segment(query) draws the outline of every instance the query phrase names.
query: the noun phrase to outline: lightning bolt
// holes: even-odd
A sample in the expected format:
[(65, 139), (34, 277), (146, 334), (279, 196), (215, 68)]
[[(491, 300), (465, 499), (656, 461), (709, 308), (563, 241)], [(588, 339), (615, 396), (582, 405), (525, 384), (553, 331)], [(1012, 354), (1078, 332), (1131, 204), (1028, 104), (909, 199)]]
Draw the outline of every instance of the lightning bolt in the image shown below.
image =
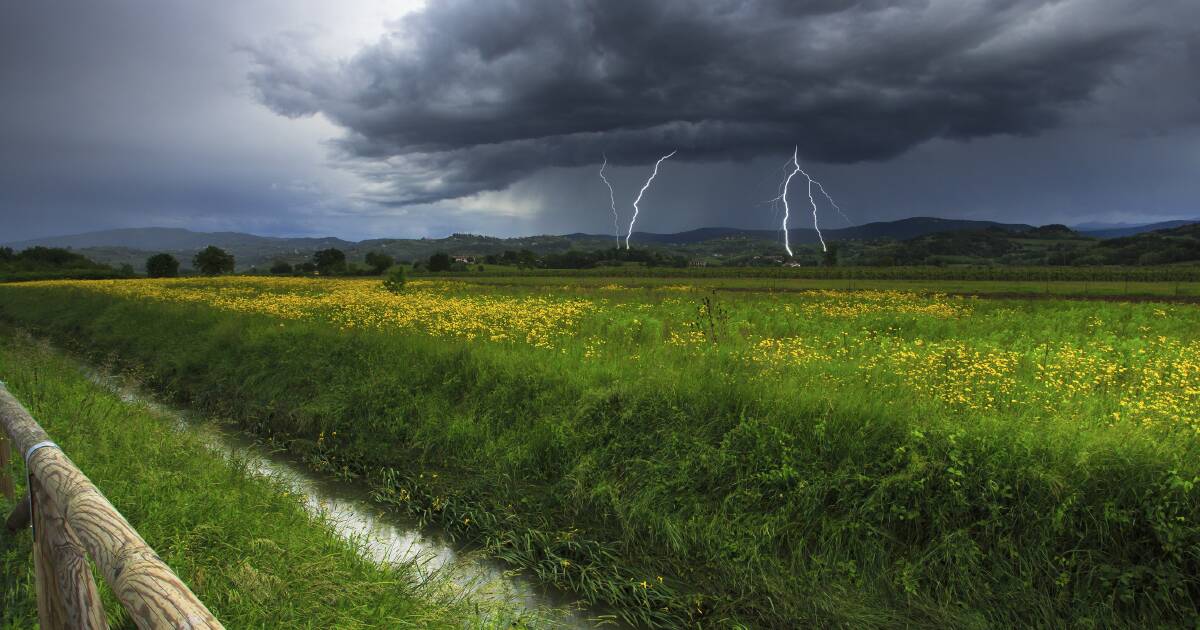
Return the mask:
[(608, 189), (610, 194), (610, 202), (614, 219), (614, 232), (618, 250), (620, 246), (619, 225), (619, 217), (615, 205), (615, 197), (611, 184), (604, 174), (605, 169), (607, 165), (607, 158), (604, 154), (604, 161), (600, 170), (599, 175)]
[(828, 250), (819, 226), (818, 215), (818, 208), (813, 193), (814, 184), (827, 200), (848, 223), (853, 224), (823, 187), (821, 183), (813, 178), (801, 168), (798, 162), (798, 145), (794, 150), (791, 162), (794, 168), (787, 176), (783, 184), (783, 191), (781, 195), (769, 201), (782, 201), (784, 208), (784, 215), (782, 223), (785, 249), (790, 257), (794, 255), (790, 245), (788, 227), (788, 223), (790, 215), (790, 208), (788, 202), (788, 193), (790, 182), (796, 174), (803, 174), (807, 181), (807, 194), (812, 208), (813, 224), (821, 244), (823, 252)]
[(798, 148), (793, 157), (793, 162), (797, 170), (807, 178), (808, 182), (808, 195), (813, 211), (812, 213), (814, 228), (818, 235), (822, 248), (822, 252), (827, 252), (827, 247), (819, 227), (818, 218), (818, 209), (814, 198), (812, 189), (815, 182), (820, 187), (819, 182), (816, 182), (809, 174), (799, 167), (797, 158)]
[(790, 181), (800, 170), (798, 163), (798, 145), (794, 153), (792, 161), (796, 168), (787, 176), (784, 182), (782, 194), (772, 201), (781, 200), (784, 207), (784, 214), (782, 222), (785, 249), (789, 257), (793, 256), (793, 252), (790, 246), (788, 227), (788, 223), (790, 214), (790, 209), (787, 198)]
[(660, 164), (665, 160), (673, 156), (677, 151), (672, 152), (659, 158), (655, 165), (653, 172), (639, 192), (633, 204), (634, 212), (631, 221), (628, 233), (626, 237), (626, 250), (630, 249), (629, 241), (632, 234), (639, 211), (638, 205), (641, 200), (644, 193), (649, 187), (657, 175)]

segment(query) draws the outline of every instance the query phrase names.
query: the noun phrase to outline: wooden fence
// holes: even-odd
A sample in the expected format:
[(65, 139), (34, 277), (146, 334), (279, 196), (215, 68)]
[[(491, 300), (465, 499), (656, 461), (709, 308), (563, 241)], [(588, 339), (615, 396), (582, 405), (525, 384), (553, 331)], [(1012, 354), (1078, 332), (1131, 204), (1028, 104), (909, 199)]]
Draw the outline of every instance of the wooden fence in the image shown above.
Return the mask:
[(9, 464), (12, 449), (24, 457), (29, 483), (27, 493), (6, 520), (10, 535), (32, 525), (39, 621), (43, 629), (109, 627), (87, 559), (91, 558), (113, 593), (139, 628), (214, 629), (223, 627), (208, 610), (51, 439), (15, 397), (0, 383), (0, 490), (11, 502), (15, 499)]

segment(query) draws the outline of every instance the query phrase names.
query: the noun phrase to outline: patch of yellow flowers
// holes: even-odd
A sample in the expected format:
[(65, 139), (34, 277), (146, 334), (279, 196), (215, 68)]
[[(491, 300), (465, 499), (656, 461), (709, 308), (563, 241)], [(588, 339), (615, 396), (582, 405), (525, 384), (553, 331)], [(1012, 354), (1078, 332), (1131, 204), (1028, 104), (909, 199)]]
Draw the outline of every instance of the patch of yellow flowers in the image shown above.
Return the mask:
[(409, 329), (440, 337), (520, 342), (537, 347), (550, 348), (586, 313), (594, 307), (591, 301), (580, 299), (560, 299), (543, 296), (511, 296), (498, 293), (464, 295), (451, 293), (446, 283), (413, 280), (402, 293), (394, 294), (383, 289), (379, 281), (372, 279), (320, 280), (301, 278), (230, 277), (210, 279), (125, 280), (59, 283), (131, 298), (202, 304), (223, 310), (268, 315), (287, 320), (324, 320), (343, 329)]
[(948, 319), (962, 317), (971, 314), (971, 301), (958, 297), (950, 297), (943, 294), (924, 294), (892, 290), (847, 292), (847, 291), (824, 290), (805, 293), (803, 300), (783, 304), (781, 308), (785, 314), (801, 317), (823, 317), (845, 319), (859, 318), (872, 315), (903, 315), (933, 317), (939, 319)]
[(924, 397), (936, 400), (955, 409), (980, 411), (994, 409), (1002, 403), (1011, 401), (1016, 384), (1015, 374), (1021, 359), (1021, 353), (999, 349), (975, 347), (960, 341), (944, 341), (928, 343), (921, 339), (915, 339), (911, 343), (868, 357), (863, 363), (863, 368), (870, 371), (881, 365), (889, 372), (898, 376), (911, 390)]

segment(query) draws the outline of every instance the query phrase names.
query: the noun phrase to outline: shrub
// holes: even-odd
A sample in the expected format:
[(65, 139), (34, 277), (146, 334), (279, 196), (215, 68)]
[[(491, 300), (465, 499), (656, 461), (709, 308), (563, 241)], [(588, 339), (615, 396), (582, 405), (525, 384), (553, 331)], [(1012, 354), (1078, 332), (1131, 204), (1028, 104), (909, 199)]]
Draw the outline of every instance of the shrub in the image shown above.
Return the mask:
[(394, 266), (383, 282), (383, 286), (389, 291), (393, 293), (398, 293), (404, 290), (407, 279), (405, 268), (401, 266)]

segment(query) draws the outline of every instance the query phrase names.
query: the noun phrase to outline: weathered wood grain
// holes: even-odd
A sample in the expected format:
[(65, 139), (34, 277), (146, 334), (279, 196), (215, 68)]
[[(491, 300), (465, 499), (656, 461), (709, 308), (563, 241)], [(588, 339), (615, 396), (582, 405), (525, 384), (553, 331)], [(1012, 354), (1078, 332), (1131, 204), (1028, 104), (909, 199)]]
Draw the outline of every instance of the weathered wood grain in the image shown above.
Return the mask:
[[(37, 511), (35, 533), (36, 545), (42, 558), (47, 559), (55, 594), (54, 598), (58, 611), (64, 620), (64, 628), (97, 629), (108, 629), (107, 619), (87, 560), (86, 551), (58, 509), (53, 500), (35, 477), (30, 480), (37, 497), (34, 503)], [(55, 627), (43, 624), (44, 628)]]
[[(51, 500), (64, 521), (86, 550), (113, 592), (140, 628), (216, 629), (224, 627), (149, 546), (81, 471), (57, 447), (40, 448), (29, 456), (28, 470)], [(22, 454), (38, 443), (49, 440), (48, 436), (10, 392), (0, 383), (0, 424)]]
[[(33, 557), (35, 569), (35, 589), (37, 600), (39, 626), (44, 629), (55, 630), (66, 627), (66, 615), (58, 589), (54, 579), (54, 570), (52, 564), (52, 551), (46, 543), (45, 537), (35, 540), (33, 547)], [(38, 528), (37, 517), (38, 509), (35, 504), (32, 510), (34, 517), (34, 529)], [(39, 492), (33, 491), (31, 495), (32, 503), (37, 504)]]

